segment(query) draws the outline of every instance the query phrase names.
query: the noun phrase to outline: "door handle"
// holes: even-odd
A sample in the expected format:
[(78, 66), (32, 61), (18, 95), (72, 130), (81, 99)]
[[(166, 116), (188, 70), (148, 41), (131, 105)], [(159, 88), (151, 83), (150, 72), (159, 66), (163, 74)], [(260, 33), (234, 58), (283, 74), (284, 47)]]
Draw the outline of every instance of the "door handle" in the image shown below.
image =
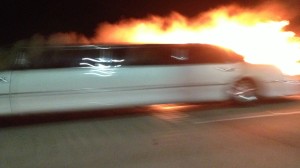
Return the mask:
[(223, 68), (219, 67), (215, 69), (225, 72), (231, 72), (235, 70), (235, 68)]
[(4, 77), (0, 77), (0, 82), (4, 83), (8, 82), (6, 78)]

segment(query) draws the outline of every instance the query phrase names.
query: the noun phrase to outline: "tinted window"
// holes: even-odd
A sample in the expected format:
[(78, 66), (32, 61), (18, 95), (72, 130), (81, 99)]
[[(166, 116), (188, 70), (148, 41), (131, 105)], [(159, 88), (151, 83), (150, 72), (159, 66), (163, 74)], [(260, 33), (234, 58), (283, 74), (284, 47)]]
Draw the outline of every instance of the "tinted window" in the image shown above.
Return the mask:
[(148, 66), (155, 65), (168, 65), (172, 64), (171, 51), (172, 49), (169, 47), (160, 46), (157, 46), (153, 47), (143, 47), (129, 48), (124, 51), (124, 55), (123, 59), (125, 60), (124, 65), (132, 65), (136, 66), (143, 65), (150, 65)]
[(228, 53), (223, 50), (216, 47), (210, 46), (199, 46), (201, 45), (193, 47), (188, 47), (189, 55), (189, 61), (192, 61), (192, 63), (197, 63), (204, 64), (209, 63), (207, 64), (216, 63), (223, 63), (226, 61), (226, 57), (228, 57)]
[(231, 63), (240, 62), (244, 62), (244, 58), (242, 56), (231, 51), (228, 51), (228, 62), (233, 62)]
[(88, 58), (92, 59), (99, 58), (99, 51), (94, 49), (87, 50), (71, 49), (45, 49), (42, 48), (38, 49), (32, 49), (21, 51), (16, 61), (17, 68), (20, 69), (42, 69), (61, 68), (74, 67), (78, 67), (82, 66), (81, 63), (84, 63), (83, 58)]
[(180, 46), (175, 50), (172, 52), (175, 53), (171, 56), (175, 58), (182, 64), (222, 64), (226, 63), (239, 62), (243, 61), (243, 58), (229, 50), (227, 50), (217, 47), (209, 45), (188, 45), (186, 46)]
[(45, 69), (56, 68), (79, 67), (103, 67), (138, 66), (167, 65), (203, 64), (238, 62), (243, 61), (242, 57), (232, 52), (231, 51), (208, 45), (163, 45), (145, 46), (134, 46), (110, 48), (96, 48), (92, 49), (80, 48), (35, 48), (25, 49), (19, 53), (16, 63), (18, 69)]
[(14, 53), (9, 51), (8, 49), (0, 49), (0, 71), (8, 70), (12, 68), (13, 61), (15, 58)]
[(113, 67), (126, 66), (139, 66), (150, 65), (148, 66), (155, 65), (163, 65), (172, 64), (171, 52), (171, 48), (167, 47), (160, 46), (152, 47), (147, 46), (149, 47), (139, 46), (141, 47), (123, 47), (117, 48), (101, 49), (97, 52), (99, 52), (99, 56), (97, 58), (93, 59), (87, 58), (83, 58), (83, 63), (80, 64), (91, 64), (95, 66), (109, 66)]

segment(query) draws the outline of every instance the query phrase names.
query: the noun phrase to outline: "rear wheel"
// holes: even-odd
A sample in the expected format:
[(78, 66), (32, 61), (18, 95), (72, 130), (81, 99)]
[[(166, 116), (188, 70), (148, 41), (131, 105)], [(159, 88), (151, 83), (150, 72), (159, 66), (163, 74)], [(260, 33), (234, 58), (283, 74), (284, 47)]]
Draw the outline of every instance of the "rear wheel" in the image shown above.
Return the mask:
[(257, 87), (253, 80), (247, 79), (243, 79), (236, 82), (231, 89), (230, 93), (233, 100), (238, 103), (250, 103), (257, 102), (258, 100)]

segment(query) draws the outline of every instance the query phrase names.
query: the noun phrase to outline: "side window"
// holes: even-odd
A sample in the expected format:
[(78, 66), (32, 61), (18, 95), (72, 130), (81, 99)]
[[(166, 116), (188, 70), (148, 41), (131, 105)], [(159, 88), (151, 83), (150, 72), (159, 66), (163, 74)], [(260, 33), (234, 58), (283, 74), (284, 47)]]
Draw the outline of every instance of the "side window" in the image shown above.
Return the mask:
[(88, 67), (93, 66), (96, 64), (95, 60), (99, 58), (99, 51), (95, 49), (66, 49), (59, 52), (61, 53), (54, 56), (57, 57), (55, 62), (53, 62), (58, 64), (58, 66), (69, 67)]
[(37, 49), (31, 48), (19, 53), (18, 57), (16, 60), (16, 64), (18, 69), (49, 69), (60, 68), (69, 67), (69, 62), (67, 59), (60, 50), (52, 49), (47, 49), (43, 48)]
[(62, 68), (77, 67), (88, 66), (87, 64), (82, 65), (83, 62), (84, 64), (84, 59), (94, 59), (99, 58), (99, 51), (98, 51), (94, 49), (83, 49), (85, 50), (77, 49), (71, 49), (56, 48), (52, 49), (41, 49), (37, 50), (35, 49), (25, 50), (21, 52), (20, 52), (16, 60), (16, 68), (19, 69), (47, 69)]
[(88, 51), (81, 51), (81, 56), (79, 65), (82, 67), (116, 67), (121, 66), (122, 63), (123, 65), (124, 59), (122, 58), (123, 56), (123, 52), (125, 52), (121, 49), (113, 49), (107, 48), (109, 49), (96, 49)]
[(193, 47), (189, 47), (189, 62), (195, 64), (214, 64), (225, 63), (226, 61), (226, 57), (228, 57), (227, 51), (226, 53), (225, 50), (212, 46), (191, 46)]
[(172, 64), (171, 49), (170, 47), (160, 46), (141, 46), (143, 47), (129, 48), (127, 49), (124, 55), (125, 63), (125, 65), (140, 66), (144, 66), (163, 65), (170, 65)]
[(14, 52), (9, 52), (8, 48), (7, 50), (3, 49), (1, 50), (0, 48), (0, 71), (9, 70), (12, 68), (13, 62), (15, 58), (16, 53)]
[(46, 51), (45, 49), (39, 48), (31, 48), (29, 49), (24, 49), (18, 52), (17, 57), (15, 61), (15, 69), (37, 69), (44, 68), (49, 62), (46, 63), (47, 58), (44, 58)]
[(183, 48), (175, 48), (177, 49), (173, 49), (172, 52), (171, 57), (175, 64), (176, 61), (182, 62), (185, 62), (189, 60), (189, 53), (187, 49)]
[(231, 51), (227, 51), (228, 53), (228, 59), (227, 60), (229, 63), (233, 63), (244, 62), (244, 57), (238, 54)]

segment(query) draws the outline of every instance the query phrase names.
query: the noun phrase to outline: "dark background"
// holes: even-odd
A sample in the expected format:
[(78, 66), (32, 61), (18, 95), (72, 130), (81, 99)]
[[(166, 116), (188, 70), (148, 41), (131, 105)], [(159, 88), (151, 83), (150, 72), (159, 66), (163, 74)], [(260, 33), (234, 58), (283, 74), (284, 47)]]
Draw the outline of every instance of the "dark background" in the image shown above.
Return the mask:
[[(75, 0), (8, 0), (2, 0), (0, 7), (0, 18), (1, 22), (0, 41), (0, 45), (5, 45), (10, 44), (22, 39), (26, 39), (31, 37), (35, 34), (48, 35), (59, 32), (69, 32), (71, 31), (83, 34), (88, 37), (93, 36), (95, 28), (101, 23), (105, 22), (114, 23), (123, 19), (134, 18), (144, 18), (151, 14), (162, 16), (165, 16), (169, 14), (173, 11), (179, 12), (185, 16), (190, 17), (194, 16), (200, 13), (217, 7), (221, 5), (236, 4), (247, 7), (253, 7), (265, 1), (259, 0), (174, 0), (87, 0), (83, 1)], [(300, 2), (297, 0), (292, 0), (290, 1), (285, 1), (287, 8), (296, 8), (300, 6)], [(299, 19), (295, 19), (292, 24), (298, 24)]]

